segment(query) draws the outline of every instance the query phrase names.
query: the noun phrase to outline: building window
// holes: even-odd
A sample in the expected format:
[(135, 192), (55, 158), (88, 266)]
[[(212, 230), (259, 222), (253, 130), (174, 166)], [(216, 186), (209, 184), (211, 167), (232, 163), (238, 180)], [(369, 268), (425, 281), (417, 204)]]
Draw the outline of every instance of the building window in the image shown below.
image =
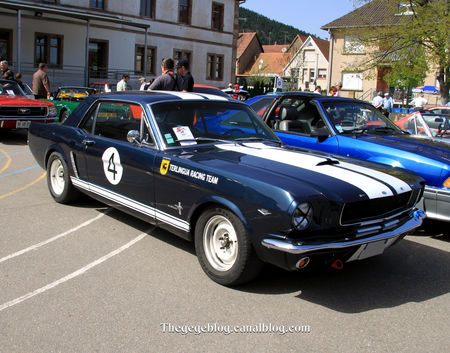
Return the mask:
[(212, 54), (208, 54), (207, 71), (207, 79), (210, 80), (222, 80), (223, 78), (223, 74), (224, 58), (222, 55)]
[(12, 31), (7, 29), (0, 29), (0, 60), (6, 60), (11, 61), (12, 55), (11, 56), (12, 50), (12, 41), (11, 39)]
[(50, 67), (62, 67), (63, 39), (62, 35), (35, 33), (35, 63), (37, 66), (40, 62), (45, 63)]
[(362, 79), (363, 81), (362, 73), (345, 73), (344, 72), (342, 81), (343, 85), (342, 89), (349, 90), (354, 90), (358, 91), (362, 90)]
[(90, 7), (94, 9), (99, 9), (104, 10), (104, 1), (102, 0), (90, 0)]
[(318, 78), (321, 79), (326, 78), (327, 74), (327, 69), (318, 69)]
[(190, 51), (175, 49), (174, 48), (173, 57), (174, 60), (176, 64), (176, 62), (181, 59), (186, 59), (190, 64), (191, 60), (191, 53)]
[[(136, 45), (135, 62), (135, 73), (138, 74), (144, 74), (144, 54), (145, 46), (140, 45)], [(147, 65), (146, 70), (147, 70), (145, 75), (154, 75), (155, 73), (155, 64), (156, 52), (156, 48), (152, 47), (147, 47)]]
[(109, 45), (108, 41), (102, 40), (97, 40), (91, 39), (89, 42), (89, 76), (95, 78), (106, 78), (108, 73), (108, 57)]
[(191, 0), (179, 0), (179, 23), (188, 24), (190, 24), (191, 10)]
[(141, 0), (141, 13), (140, 11), (141, 16), (145, 17), (154, 18), (155, 16), (155, 0)]
[(316, 55), (315, 51), (309, 50), (305, 50), (304, 53), (304, 61), (307, 62), (315, 62), (316, 60)]
[(303, 67), (302, 74), (302, 82), (307, 82), (308, 80), (308, 76), (307, 78), (308, 73), (308, 69), (304, 68)]
[(292, 68), (291, 67), (290, 72), (292, 78), (296, 78), (297, 79), (299, 75), (299, 68)]
[(220, 3), (217, 3), (213, 2), (212, 5), (212, 29), (215, 30), (219, 31), (223, 31), (224, 15), (224, 5)]
[(358, 36), (350, 35), (346, 35), (344, 41), (344, 53), (349, 54), (364, 54), (365, 52), (365, 48), (364, 46), (357, 37)]

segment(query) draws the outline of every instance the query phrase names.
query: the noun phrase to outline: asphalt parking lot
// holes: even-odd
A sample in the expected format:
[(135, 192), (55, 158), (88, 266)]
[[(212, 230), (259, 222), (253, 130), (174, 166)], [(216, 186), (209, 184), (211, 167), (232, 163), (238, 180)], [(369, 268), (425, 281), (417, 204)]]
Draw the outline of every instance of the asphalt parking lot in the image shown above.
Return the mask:
[(0, 132), (0, 352), (175, 352), (250, 352), (336, 352), (446, 352), (450, 344), (448, 329), (450, 325), (450, 238), (447, 225), (434, 223), (408, 236), (381, 256), (347, 264), (342, 271), (321, 267), (301, 272), (291, 273), (268, 266), (260, 277), (252, 283), (233, 289), (219, 286), (204, 275), (197, 261), (193, 245), (173, 235), (88, 198), (70, 206), (56, 204), (48, 193), (44, 171), (38, 167), (27, 146), (25, 132)]

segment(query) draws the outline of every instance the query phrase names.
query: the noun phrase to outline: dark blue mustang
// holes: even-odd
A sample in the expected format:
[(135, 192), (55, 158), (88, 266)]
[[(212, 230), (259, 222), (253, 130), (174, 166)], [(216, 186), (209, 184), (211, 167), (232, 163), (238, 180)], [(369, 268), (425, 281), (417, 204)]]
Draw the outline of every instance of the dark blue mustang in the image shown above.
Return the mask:
[(223, 285), (235, 285), (253, 279), (264, 261), (289, 270), (304, 268), (313, 258), (330, 262), (339, 267), (343, 262), (361, 259), (379, 254), (421, 223), (423, 215), (414, 207), (423, 194), (423, 180), (412, 174), (365, 163), (333, 158), (328, 155), (287, 148), (246, 104), (222, 97), (202, 94), (169, 92), (123, 93), (87, 97), (62, 124), (32, 124), (29, 130), (29, 146), (38, 163), (48, 171), (47, 180), (51, 195), (58, 202), (67, 203), (75, 199), (80, 191), (194, 242), (200, 264), (209, 277)]

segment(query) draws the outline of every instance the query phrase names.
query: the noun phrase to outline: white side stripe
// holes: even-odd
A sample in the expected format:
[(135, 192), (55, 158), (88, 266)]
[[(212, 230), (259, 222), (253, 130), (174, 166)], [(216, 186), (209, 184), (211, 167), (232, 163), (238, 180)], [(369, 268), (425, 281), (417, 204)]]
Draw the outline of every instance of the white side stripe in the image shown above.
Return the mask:
[(190, 229), (189, 223), (183, 220), (144, 204), (112, 191), (71, 176), (71, 180), (74, 185), (94, 193), (122, 205), (163, 222), (168, 224), (174, 227), (188, 232)]
[(332, 165), (317, 166), (318, 163), (326, 161), (326, 159), (321, 157), (310, 155), (305, 153), (289, 151), (279, 148), (272, 147), (259, 143), (249, 143), (244, 146), (231, 145), (218, 145), (218, 148), (238, 152), (269, 160), (294, 166), (332, 177), (351, 184), (365, 192), (370, 199), (394, 195), (391, 189), (384, 184), (376, 180), (369, 176), (364, 175)]

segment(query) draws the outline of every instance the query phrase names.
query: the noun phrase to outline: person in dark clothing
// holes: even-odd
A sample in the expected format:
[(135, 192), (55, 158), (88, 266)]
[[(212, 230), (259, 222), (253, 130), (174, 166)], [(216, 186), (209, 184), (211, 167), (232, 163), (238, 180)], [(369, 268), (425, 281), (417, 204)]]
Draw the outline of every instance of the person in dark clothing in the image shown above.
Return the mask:
[(16, 81), (21, 88), (25, 93), (26, 89), (26, 88), (22, 80), (22, 74), (20, 73), (16, 73), (15, 78)]
[(5, 60), (1, 61), (0, 62), (0, 68), (2, 72), (2, 74), (1, 78), (3, 79), (10, 80), (14, 80), (15, 78), (14, 74), (8, 67), (8, 62)]
[(174, 73), (174, 63), (173, 59), (169, 58), (164, 58), (161, 65), (162, 74), (156, 78), (154, 82), (150, 86), (147, 90), (163, 90), (176, 91), (180, 91), (183, 82), (181, 76)]
[(190, 72), (189, 71), (189, 65), (188, 61), (184, 59), (181, 59), (177, 62), (176, 67), (176, 72), (182, 77), (183, 81), (181, 88), (181, 91), (186, 92), (192, 92), (194, 87), (194, 79)]

